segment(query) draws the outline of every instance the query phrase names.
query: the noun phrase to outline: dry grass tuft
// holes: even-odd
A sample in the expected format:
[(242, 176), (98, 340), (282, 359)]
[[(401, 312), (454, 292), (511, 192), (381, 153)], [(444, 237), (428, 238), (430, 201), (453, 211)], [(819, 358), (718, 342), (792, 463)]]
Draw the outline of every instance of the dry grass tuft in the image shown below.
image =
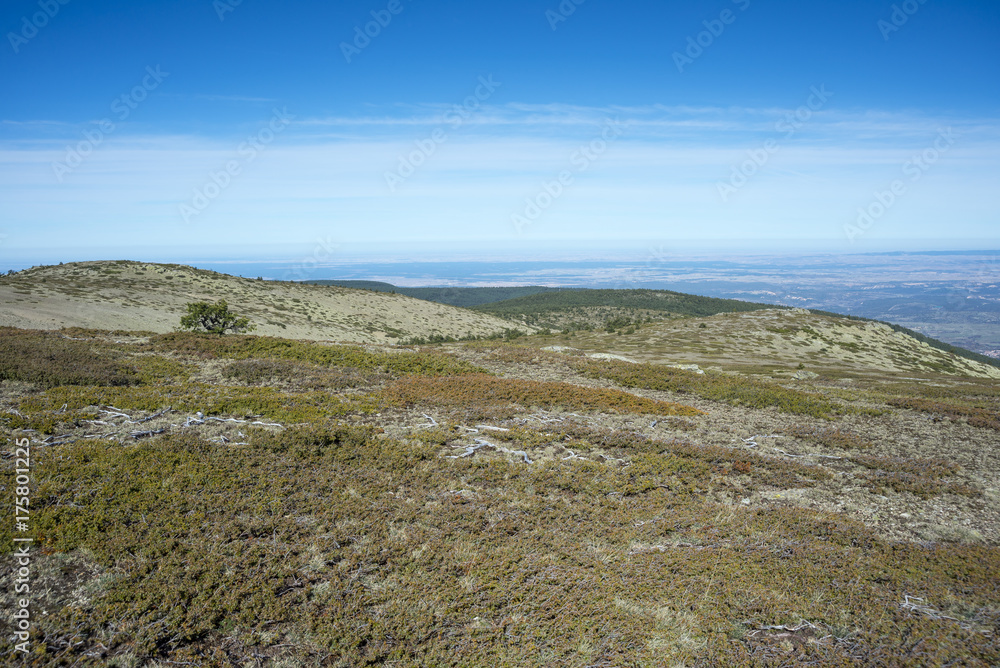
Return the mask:
[(489, 376), (480, 374), (455, 376), (404, 378), (388, 386), (383, 395), (387, 404), (405, 406), (423, 404), (459, 408), (475, 416), (494, 417), (500, 414), (512, 415), (519, 409), (535, 407), (548, 409), (557, 408), (569, 410), (627, 412), (657, 415), (692, 416), (702, 413), (697, 409), (679, 404), (643, 398), (618, 390), (590, 388), (559, 382), (545, 382)]

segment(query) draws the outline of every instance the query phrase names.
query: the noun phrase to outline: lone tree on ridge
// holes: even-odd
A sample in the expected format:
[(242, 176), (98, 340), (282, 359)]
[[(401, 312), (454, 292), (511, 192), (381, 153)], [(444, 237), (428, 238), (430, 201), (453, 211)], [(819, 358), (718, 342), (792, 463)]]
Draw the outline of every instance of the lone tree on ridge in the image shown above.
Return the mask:
[(221, 300), (216, 303), (200, 302), (188, 303), (186, 307), (188, 312), (180, 319), (180, 325), (182, 329), (194, 331), (201, 329), (215, 334), (222, 335), (228, 330), (234, 333), (250, 332), (257, 328), (246, 318), (230, 312), (226, 300)]

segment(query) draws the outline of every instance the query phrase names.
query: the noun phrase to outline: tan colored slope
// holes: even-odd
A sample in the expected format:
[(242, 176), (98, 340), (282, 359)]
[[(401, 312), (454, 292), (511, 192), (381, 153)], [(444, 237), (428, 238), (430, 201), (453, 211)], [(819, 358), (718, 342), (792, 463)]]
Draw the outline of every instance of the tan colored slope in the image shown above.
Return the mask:
[(728, 370), (746, 370), (755, 366), (793, 373), (801, 363), (804, 369), (829, 375), (859, 375), (940, 373), (987, 378), (1000, 378), (1000, 369), (935, 349), (884, 324), (817, 315), (804, 310), (779, 310), (775, 309), (736, 314), (725, 314), (704, 318), (685, 318), (644, 325), (634, 334), (621, 336), (599, 332), (588, 333), (560, 340), (561, 344), (582, 350), (616, 354), (640, 361), (667, 363), (693, 363), (708, 367), (719, 366)]
[(512, 326), (509, 322), (493, 316), (400, 295), (332, 287), (246, 279), (184, 266), (119, 261), (115, 262), (86, 262), (36, 268), (0, 278), (0, 325), (40, 329), (54, 329), (73, 326), (92, 328), (168, 332), (176, 328), (188, 302), (226, 299), (233, 311), (249, 317), (257, 327), (256, 334), (305, 339), (379, 343), (435, 334), (455, 336), (494, 334)]

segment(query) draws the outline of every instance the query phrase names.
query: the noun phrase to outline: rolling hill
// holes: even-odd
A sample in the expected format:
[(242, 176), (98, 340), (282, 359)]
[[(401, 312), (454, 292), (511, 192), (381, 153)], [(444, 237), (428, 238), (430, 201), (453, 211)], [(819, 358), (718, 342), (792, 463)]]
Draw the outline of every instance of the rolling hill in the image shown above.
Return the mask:
[[(774, 309), (680, 295), (623, 294), (616, 312), (605, 294), (539, 294), (530, 315), (619, 313), (612, 326), (401, 348), (392, 328), (408, 325), (410, 335), (502, 331), (512, 320), (384, 292), (247, 280), (176, 266), (104, 261), (33, 269), (0, 279), (0, 325), (0, 357), (0, 430), (12, 448), (0, 461), (0, 488), (30, 500), (30, 512), (0, 525), (0, 545), (29, 538), (32, 653), (25, 665), (355, 666), (360, 665), (556, 666), (1000, 665), (1000, 449), (1000, 369), (931, 345), (885, 324), (796, 309)], [(219, 298), (263, 325), (259, 334), (228, 336), (171, 332), (185, 301)], [(0, 606), (24, 609), (13, 587), (22, 567), (12, 558), (0, 561)]]
[(257, 326), (257, 333), (303, 339), (367, 342), (397, 342), (412, 337), (450, 336), (454, 337), (499, 335), (513, 325), (498, 317), (401, 295), (337, 287), (247, 279), (185, 266), (122, 261), (74, 263), (39, 267), (0, 277), (0, 325), (45, 329), (70, 327), (167, 332), (176, 328), (188, 302), (226, 299), (234, 311), (246, 316)]
[(330, 285), (358, 289), (364, 289), (382, 292), (392, 292), (430, 301), (468, 308), (540, 293), (564, 291), (568, 288), (555, 288), (540, 286), (504, 287), (399, 287), (385, 282), (352, 280), (314, 280), (307, 283), (319, 285)]
[(775, 306), (737, 300), (698, 296), (665, 290), (635, 289), (614, 290), (610, 289), (580, 289), (534, 294), (476, 306), (478, 311), (531, 322), (555, 325), (575, 316), (583, 316), (595, 310), (612, 308), (624, 313), (629, 312), (654, 313), (687, 316), (707, 316), (725, 312), (738, 312), (774, 308)]

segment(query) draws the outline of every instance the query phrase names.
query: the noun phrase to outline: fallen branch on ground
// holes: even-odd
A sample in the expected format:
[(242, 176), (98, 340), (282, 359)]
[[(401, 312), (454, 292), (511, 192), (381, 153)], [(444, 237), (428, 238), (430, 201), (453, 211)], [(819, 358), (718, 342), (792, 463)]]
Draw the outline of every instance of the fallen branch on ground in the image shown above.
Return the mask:
[(139, 424), (147, 422), (162, 416), (172, 411), (172, 407), (169, 406), (164, 409), (147, 417), (136, 420), (129, 419), (127, 422), (133, 424)]
[(148, 437), (166, 432), (164, 428), (161, 428), (156, 430), (144, 431), (131, 432), (130, 435), (133, 438), (138, 440), (140, 438)]
[(756, 439), (761, 438), (780, 438), (780, 435), (754, 435), (747, 439), (741, 439), (749, 448), (758, 447), (759, 444), (756, 441)]
[(797, 455), (785, 452), (785, 451), (778, 448), (772, 448), (777, 452), (788, 457), (795, 458), (803, 458), (814, 457), (830, 459), (838, 460), (842, 459), (841, 457), (829, 456), (828, 455), (814, 454)]
[(503, 453), (523, 457), (526, 464), (532, 464), (533, 462), (525, 451), (521, 450), (511, 450), (504, 447), (496, 445), (485, 440), (477, 438), (474, 445), (468, 446), (453, 446), (456, 447), (465, 447), (465, 452), (459, 455), (451, 456), (446, 456), (446, 458), (462, 458), (471, 456), (480, 449), (484, 447), (488, 447)]

